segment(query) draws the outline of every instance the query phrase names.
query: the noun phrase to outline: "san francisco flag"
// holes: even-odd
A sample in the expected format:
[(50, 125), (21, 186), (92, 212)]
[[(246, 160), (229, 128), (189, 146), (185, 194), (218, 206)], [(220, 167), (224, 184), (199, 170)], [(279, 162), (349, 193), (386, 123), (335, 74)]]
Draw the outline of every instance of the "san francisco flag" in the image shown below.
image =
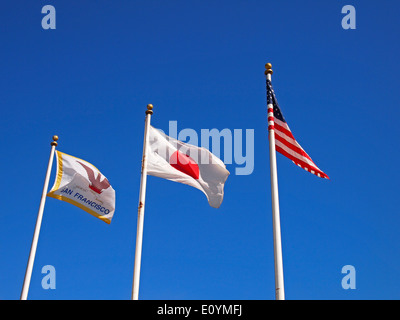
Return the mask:
[(115, 210), (115, 191), (111, 186), (107, 178), (93, 165), (86, 161), (56, 150), (57, 164), (56, 181), (47, 196), (70, 203), (82, 209), (109, 224), (110, 224)]

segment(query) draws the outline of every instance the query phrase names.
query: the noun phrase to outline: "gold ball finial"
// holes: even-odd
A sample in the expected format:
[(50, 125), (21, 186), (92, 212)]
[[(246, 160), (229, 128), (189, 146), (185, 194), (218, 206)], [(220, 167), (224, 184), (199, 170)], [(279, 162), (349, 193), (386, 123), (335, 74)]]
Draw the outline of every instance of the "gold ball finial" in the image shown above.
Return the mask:
[(153, 105), (152, 104), (148, 104), (147, 107), (146, 114), (153, 114), (152, 108), (153, 110)]
[(57, 146), (58, 144), (56, 141), (59, 139), (57, 135), (55, 135), (52, 137), (53, 141), (51, 142), (51, 146)]
[(271, 63), (266, 63), (265, 66), (266, 71), (265, 69), (265, 75), (269, 74), (273, 74), (272, 65)]

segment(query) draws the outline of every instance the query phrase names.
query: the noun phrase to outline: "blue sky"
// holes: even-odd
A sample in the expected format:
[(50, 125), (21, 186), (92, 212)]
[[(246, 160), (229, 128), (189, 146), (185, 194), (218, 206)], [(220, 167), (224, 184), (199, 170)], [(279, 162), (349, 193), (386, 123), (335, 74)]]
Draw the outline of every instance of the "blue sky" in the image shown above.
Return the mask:
[[(139, 299), (275, 299), (274, 267), (264, 64), (271, 61), (274, 71), (272, 82), (283, 113), (296, 138), (320, 168), (330, 176), (330, 181), (320, 179), (295, 166), (285, 157), (277, 155), (286, 299), (399, 299), (400, 216), (398, 207), (399, 111), (399, 3), (392, 1), (236, 1), (50, 1), (7, 1), (2, 3), (0, 43), (0, 105), (2, 223), (0, 229), (0, 299), (19, 299), (42, 190), (52, 135), (60, 136), (58, 150), (91, 162), (105, 174), (116, 191), (116, 210), (112, 223), (108, 225), (71, 204), (47, 198), (28, 299), (131, 299), (145, 106), (151, 102), (154, 106), (153, 125), (167, 132), (169, 121), (178, 121), (178, 129), (255, 129), (254, 171), (249, 175), (234, 175), (236, 164), (226, 164), (231, 174), (226, 183), (224, 201), (219, 209), (210, 208), (203, 193), (191, 187), (154, 177), (148, 177)], [(356, 9), (356, 30), (343, 30), (341, 7), (351, 3)], [(41, 8), (48, 3), (56, 8), (56, 30), (43, 30)], [(356, 271), (356, 290), (344, 290), (341, 285), (344, 265), (353, 265)], [(44, 290), (41, 284), (45, 264), (56, 268), (56, 290)], [(54, 164), (50, 185), (56, 176)]]

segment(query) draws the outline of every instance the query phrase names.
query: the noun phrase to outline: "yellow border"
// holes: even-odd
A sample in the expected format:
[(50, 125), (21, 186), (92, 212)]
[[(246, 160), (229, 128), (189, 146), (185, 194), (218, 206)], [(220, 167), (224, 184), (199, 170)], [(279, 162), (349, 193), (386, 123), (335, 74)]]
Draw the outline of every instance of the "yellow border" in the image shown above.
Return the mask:
[(111, 220), (110, 219), (100, 215), (94, 211), (93, 211), (88, 208), (84, 206), (80, 203), (67, 197), (61, 196), (63, 195), (57, 195), (53, 193), (55, 192), (49, 192), (47, 195), (47, 196), (70, 203), (78, 207), (92, 215), (109, 224), (111, 223)]
[(62, 179), (63, 171), (62, 156), (59, 155), (60, 152), (56, 150), (57, 165), (56, 176), (56, 180), (53, 186), (49, 193), (54, 191), (55, 190), (59, 189), (60, 184)]
[[(53, 188), (48, 192), (47, 196), (50, 197), (63, 201), (70, 203), (78, 207), (92, 215), (109, 224), (111, 223), (111, 220), (100, 215), (96, 212), (91, 210), (85, 206), (84, 206), (80, 203), (67, 197), (61, 196), (63, 195), (58, 195), (54, 193), (57, 189), (58, 190), (61, 183), (63, 172), (62, 154), (73, 157), (73, 158), (84, 161), (84, 162), (88, 163), (88, 162), (82, 159), (61, 152), (57, 150), (56, 152), (57, 162), (56, 181)], [(100, 172), (96, 167), (89, 163), (91, 165), (98, 171)]]

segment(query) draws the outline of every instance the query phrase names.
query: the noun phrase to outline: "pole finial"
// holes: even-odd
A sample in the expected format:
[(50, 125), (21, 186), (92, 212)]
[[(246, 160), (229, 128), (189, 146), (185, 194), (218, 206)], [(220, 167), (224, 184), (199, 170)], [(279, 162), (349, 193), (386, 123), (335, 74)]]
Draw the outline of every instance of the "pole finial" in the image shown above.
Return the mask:
[(149, 114), (153, 114), (152, 108), (153, 110), (153, 105), (152, 104), (148, 104), (147, 106), (146, 115)]
[(269, 74), (273, 74), (272, 66), (271, 63), (266, 63), (265, 66), (266, 71), (265, 69), (265, 75)]
[(53, 141), (51, 142), (51, 146), (57, 146), (58, 144), (56, 141), (59, 139), (57, 135), (55, 135), (52, 137)]

